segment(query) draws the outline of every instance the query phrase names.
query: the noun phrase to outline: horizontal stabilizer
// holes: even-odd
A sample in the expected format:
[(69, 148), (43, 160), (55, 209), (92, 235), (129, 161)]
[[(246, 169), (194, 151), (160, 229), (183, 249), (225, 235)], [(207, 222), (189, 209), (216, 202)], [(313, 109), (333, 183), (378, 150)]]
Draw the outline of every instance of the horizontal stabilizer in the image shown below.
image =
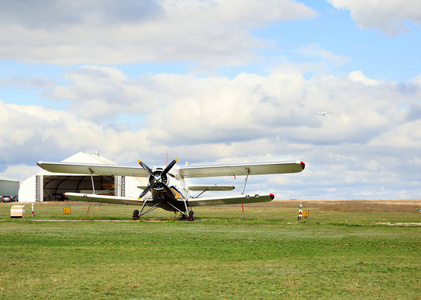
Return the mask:
[(230, 191), (235, 189), (235, 186), (229, 185), (191, 185), (187, 188), (192, 191)]

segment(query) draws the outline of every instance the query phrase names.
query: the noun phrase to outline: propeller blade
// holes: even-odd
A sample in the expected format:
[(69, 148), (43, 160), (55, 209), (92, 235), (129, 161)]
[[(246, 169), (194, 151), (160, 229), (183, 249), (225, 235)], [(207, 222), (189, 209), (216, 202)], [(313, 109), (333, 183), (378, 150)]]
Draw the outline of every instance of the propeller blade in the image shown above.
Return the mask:
[(167, 185), (163, 184), (164, 189), (169, 193), (174, 196), (175, 196), (174, 193)]
[(149, 175), (154, 176), (154, 175), (151, 169), (145, 164), (141, 161), (139, 159), (138, 163), (140, 164), (142, 168), (146, 170), (149, 174)]
[(169, 170), (175, 165), (178, 160), (179, 159), (175, 159), (163, 170), (162, 174), (165, 175), (166, 175)]
[(152, 185), (150, 185), (144, 190), (143, 191), (140, 195), (139, 198), (140, 199), (146, 195), (152, 188)]

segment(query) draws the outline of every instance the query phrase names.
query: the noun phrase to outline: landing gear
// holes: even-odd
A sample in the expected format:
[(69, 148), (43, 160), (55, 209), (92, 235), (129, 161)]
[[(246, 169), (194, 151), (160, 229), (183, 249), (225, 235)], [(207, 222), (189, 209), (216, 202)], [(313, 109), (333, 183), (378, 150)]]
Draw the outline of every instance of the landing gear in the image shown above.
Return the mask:
[[(190, 209), (188, 213), (182, 212), (180, 214), (179, 220), (195, 221), (193, 220), (195, 220), (195, 216), (193, 211)], [(177, 211), (176, 213), (178, 213)]]
[(133, 211), (132, 221), (133, 220), (139, 220), (140, 216), (139, 209), (138, 211), (137, 209)]
[(193, 221), (195, 220), (195, 216), (193, 210), (190, 209), (187, 219), (189, 221)]
[[(179, 220), (184, 220), (193, 221), (195, 220), (195, 216), (193, 210), (187, 206), (186, 202), (184, 203), (185, 205), (185, 210), (182, 210), (182, 208), (176, 206), (170, 202), (167, 201), (166, 204), (174, 209), (174, 214), (175, 212), (174, 219), (175, 219), (178, 213), (180, 213)], [(160, 207), (164, 204), (161, 202), (156, 203), (156, 204), (145, 212), (143, 212), (146, 202), (147, 201), (145, 201), (140, 211), (136, 209), (133, 211), (132, 220), (139, 220), (141, 216), (142, 216)], [(165, 207), (166, 210), (169, 210), (168, 207)]]

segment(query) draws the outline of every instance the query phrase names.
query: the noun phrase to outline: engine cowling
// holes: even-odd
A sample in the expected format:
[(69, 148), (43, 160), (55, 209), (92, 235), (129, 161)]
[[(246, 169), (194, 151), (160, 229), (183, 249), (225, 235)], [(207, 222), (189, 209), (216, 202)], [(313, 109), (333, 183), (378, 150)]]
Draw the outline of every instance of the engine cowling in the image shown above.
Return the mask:
[(162, 168), (158, 168), (152, 173), (154, 174), (150, 175), (148, 180), (150, 185), (151, 185), (154, 190), (162, 190), (164, 189), (164, 185), (168, 185), (168, 178), (167, 174), (163, 173), (163, 169)]
[(169, 193), (173, 195), (175, 195), (174, 194), (168, 186), (168, 178), (167, 174), (170, 170), (176, 163), (178, 159), (174, 159), (165, 169), (159, 168), (158, 168), (153, 171), (145, 164), (141, 161), (140, 160), (138, 161), (142, 168), (144, 168), (149, 174), (149, 179), (148, 177), (149, 184), (147, 188), (143, 191), (139, 197), (139, 199), (140, 199), (147, 194), (150, 190), (159, 191), (165, 190)]

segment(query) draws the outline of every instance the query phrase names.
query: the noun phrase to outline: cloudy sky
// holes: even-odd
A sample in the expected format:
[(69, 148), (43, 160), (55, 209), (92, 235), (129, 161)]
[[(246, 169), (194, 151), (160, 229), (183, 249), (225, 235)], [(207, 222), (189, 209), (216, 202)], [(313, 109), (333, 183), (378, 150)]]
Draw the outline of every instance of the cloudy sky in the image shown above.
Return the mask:
[[(151, 165), (165, 165), (166, 153), (171, 158), (177, 157), (180, 164), (195, 164), (302, 160), (308, 165), (303, 173), (275, 176), (257, 176), (249, 179), (248, 192), (273, 192), (278, 199), (386, 199), (421, 198), (421, 3), (417, 0), (326, 0), (312, 1), (276, 0), (156, 0), (30, 1), (0, 1), (0, 176), (21, 180), (39, 171), (36, 161), (60, 161), (80, 151), (91, 153), (98, 151), (101, 155), (122, 165), (135, 165), (139, 158)], [(241, 185), (242, 179), (218, 178), (215, 182)], [(319, 115), (319, 111), (328, 111), (329, 117)]]

